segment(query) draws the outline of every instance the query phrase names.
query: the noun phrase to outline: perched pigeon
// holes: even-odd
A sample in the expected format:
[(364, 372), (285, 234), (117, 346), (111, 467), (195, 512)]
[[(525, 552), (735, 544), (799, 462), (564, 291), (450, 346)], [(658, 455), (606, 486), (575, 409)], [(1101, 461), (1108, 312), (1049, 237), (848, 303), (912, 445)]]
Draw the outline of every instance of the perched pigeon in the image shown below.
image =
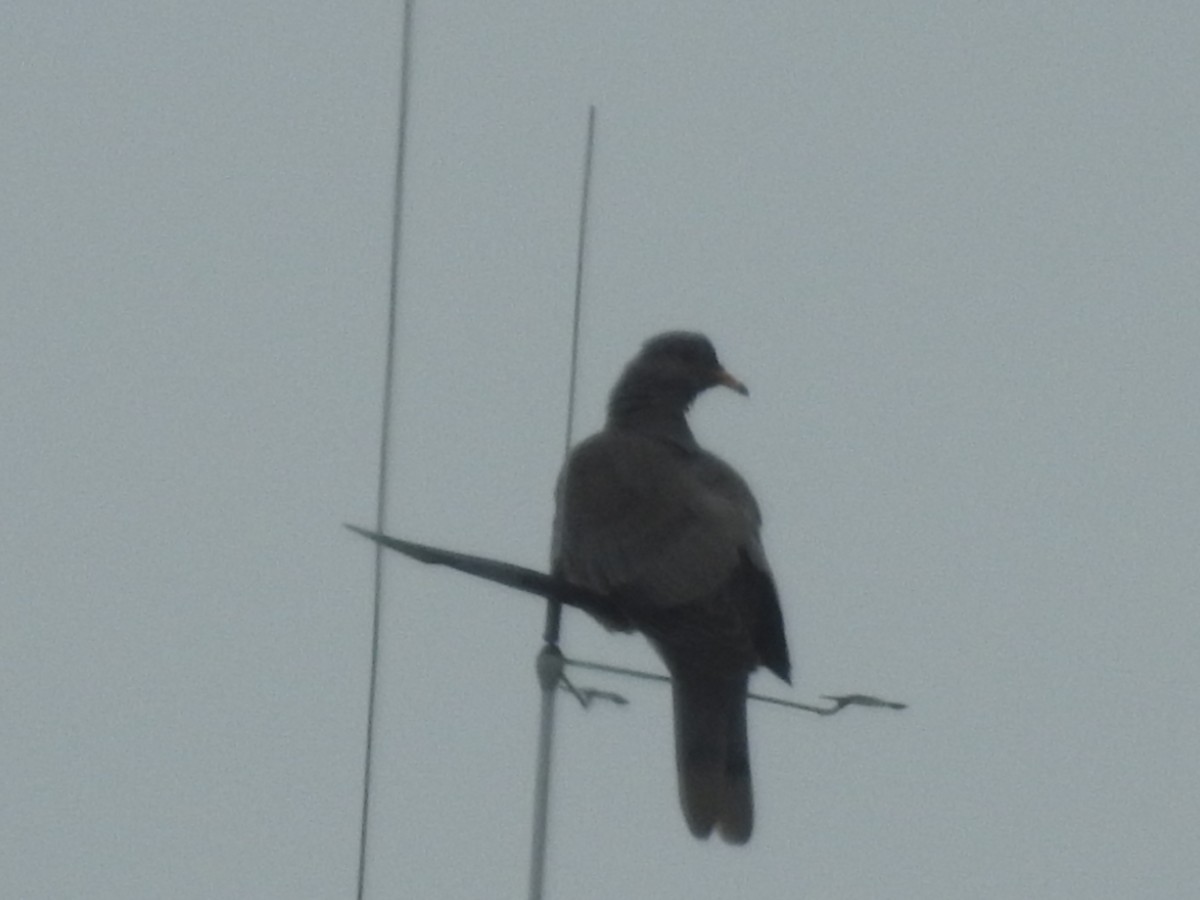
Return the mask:
[(612, 607), (592, 613), (610, 628), (645, 633), (672, 674), (679, 790), (684, 816), (693, 834), (704, 839), (715, 829), (727, 842), (746, 843), (753, 828), (753, 804), (747, 736), (746, 699), (749, 674), (761, 664), (790, 684), (790, 662), (778, 598), (760, 539), (760, 511), (746, 483), (729, 465), (697, 445), (684, 416), (697, 395), (721, 384), (745, 395), (748, 389), (721, 367), (711, 342), (699, 333), (673, 332), (652, 337), (625, 369), (610, 396), (606, 428), (574, 448), (559, 477), (552, 560), (554, 577), (609, 598)]

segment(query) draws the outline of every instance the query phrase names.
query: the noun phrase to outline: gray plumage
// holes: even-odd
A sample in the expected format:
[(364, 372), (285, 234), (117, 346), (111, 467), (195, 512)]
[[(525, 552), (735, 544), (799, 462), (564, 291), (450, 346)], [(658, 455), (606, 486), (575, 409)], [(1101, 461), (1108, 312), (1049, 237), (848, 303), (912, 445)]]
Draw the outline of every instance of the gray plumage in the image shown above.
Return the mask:
[(733, 844), (748, 841), (753, 827), (753, 802), (746, 728), (746, 694), (749, 675), (760, 663), (789, 682), (790, 664), (778, 599), (760, 539), (760, 511), (746, 483), (728, 464), (699, 447), (686, 422), (685, 412), (699, 393), (719, 384), (747, 394), (745, 387), (722, 368), (710, 342), (700, 334), (673, 331), (650, 339), (626, 368), (610, 396), (607, 427), (573, 449), (559, 478), (552, 558), (554, 576), (607, 597), (612, 605), (594, 615), (612, 629), (645, 633), (672, 674), (680, 799), (688, 826), (697, 837), (707, 837), (714, 829)]

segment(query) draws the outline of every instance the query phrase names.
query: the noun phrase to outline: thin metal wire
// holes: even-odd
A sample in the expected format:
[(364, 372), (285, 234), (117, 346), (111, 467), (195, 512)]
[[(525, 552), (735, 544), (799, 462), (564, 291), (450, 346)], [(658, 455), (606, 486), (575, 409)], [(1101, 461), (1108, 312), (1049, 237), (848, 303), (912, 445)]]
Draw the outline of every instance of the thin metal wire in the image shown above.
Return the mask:
[[(558, 686), (562, 678), (563, 657), (558, 647), (561, 624), (561, 602), (548, 600), (543, 647), (538, 658), (538, 673), (542, 693), (540, 714), (529, 888), (529, 900), (540, 900), (543, 896), (548, 835), (548, 814), (554, 723)], [(564, 455), (570, 450), (574, 426), (585, 245), (595, 128), (595, 105), (589, 107), (580, 207), (570, 370)]]
[[(402, 214), (410, 71), (413, 0), (405, 0), (403, 10), (396, 162), (394, 174), (393, 223), (387, 332), (383, 384), (377, 492), (376, 531), (385, 532), (389, 468), (389, 453), (398, 307)], [(364, 898), (372, 771), (381, 609), (383, 589), (383, 547), (377, 544), (374, 565), (374, 588), (368, 699), (364, 757), (356, 898), (360, 900)]]

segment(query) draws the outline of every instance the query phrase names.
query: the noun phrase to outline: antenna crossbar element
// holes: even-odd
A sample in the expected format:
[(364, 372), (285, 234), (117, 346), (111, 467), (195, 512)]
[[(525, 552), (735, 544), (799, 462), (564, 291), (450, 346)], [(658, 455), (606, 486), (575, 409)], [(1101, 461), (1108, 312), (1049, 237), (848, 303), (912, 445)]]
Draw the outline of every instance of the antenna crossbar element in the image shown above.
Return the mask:
[[(606, 621), (619, 620), (620, 614), (605, 596), (538, 571), (511, 563), (434, 547), (384, 535), (347, 524), (349, 529), (385, 547), (425, 563), (444, 566), (528, 593), (548, 598), (561, 605), (573, 606)], [(538, 658), (539, 681), (543, 688), (548, 684), (564, 686), (586, 705), (586, 697), (614, 698), (606, 692), (593, 690), (573, 690), (562, 674), (562, 665), (645, 680), (670, 682), (668, 675), (567, 658), (563, 657), (556, 645), (547, 644)], [(834, 714), (849, 706), (884, 708), (899, 710), (907, 708), (907, 704), (860, 693), (821, 696), (832, 703), (833, 707), (821, 707), (750, 692), (748, 699), (828, 716)]]

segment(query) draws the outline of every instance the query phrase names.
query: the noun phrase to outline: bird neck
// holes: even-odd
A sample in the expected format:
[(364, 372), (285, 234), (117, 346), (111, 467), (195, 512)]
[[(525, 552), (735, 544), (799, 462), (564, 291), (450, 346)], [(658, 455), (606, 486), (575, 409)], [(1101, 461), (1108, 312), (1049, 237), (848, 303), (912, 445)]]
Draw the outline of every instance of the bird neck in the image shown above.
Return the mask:
[(659, 392), (648, 393), (624, 391), (619, 384), (609, 401), (608, 418), (608, 427), (616, 430), (632, 431), (672, 442), (686, 449), (694, 448), (696, 443), (686, 419), (686, 411), (691, 399), (666, 396)]

